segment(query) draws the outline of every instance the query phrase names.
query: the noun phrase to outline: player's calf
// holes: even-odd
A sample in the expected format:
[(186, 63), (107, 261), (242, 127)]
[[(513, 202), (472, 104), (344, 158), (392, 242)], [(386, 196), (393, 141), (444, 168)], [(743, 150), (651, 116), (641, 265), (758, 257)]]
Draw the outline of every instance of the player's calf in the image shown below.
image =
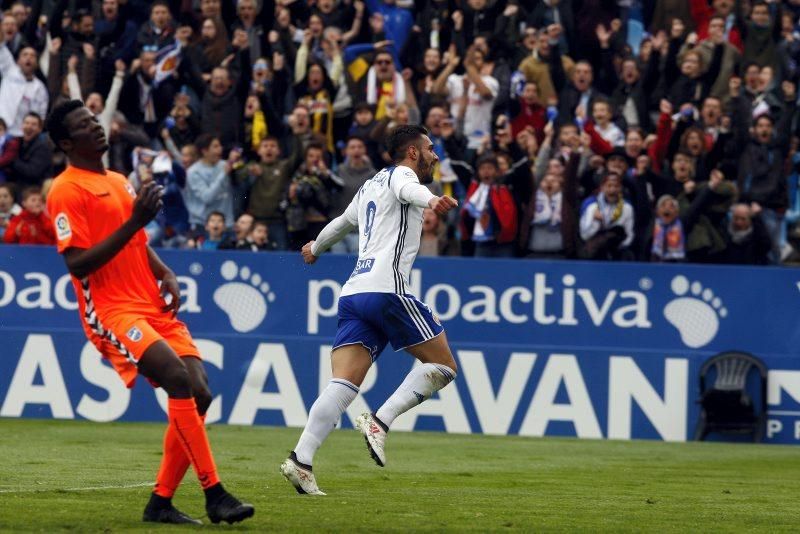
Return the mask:
[(382, 467), (386, 465), (385, 443), (390, 426), (398, 416), (423, 402), (436, 392), (448, 385), (456, 376), (455, 362), (450, 366), (439, 363), (423, 363), (413, 368), (398, 388), (386, 402), (374, 414), (364, 413), (356, 419), (356, 426), (365, 438), (369, 453), (378, 466)]
[(363, 414), (357, 419), (357, 424), (365, 438), (371, 455), (377, 464), (382, 467), (386, 465), (385, 443), (389, 428), (397, 417), (428, 399), (432, 394), (446, 386), (456, 378), (456, 370), (444, 364), (432, 363), (423, 363), (412, 370), (397, 389), (375, 414)]
[(193, 393), (197, 407), (198, 414), (202, 417), (206, 414), (208, 410), (213, 399), (210, 391), (206, 388), (200, 390), (194, 389)]
[(455, 370), (443, 364), (425, 363), (413, 368), (398, 388), (386, 402), (375, 413), (377, 417), (388, 429), (398, 416), (428, 399), (434, 393), (448, 385), (456, 376)]
[(182, 357), (181, 360), (184, 364), (187, 370), (198, 412), (201, 416), (205, 415), (213, 399), (212, 395), (208, 386), (207, 377), (202, 362), (199, 358), (191, 357)]

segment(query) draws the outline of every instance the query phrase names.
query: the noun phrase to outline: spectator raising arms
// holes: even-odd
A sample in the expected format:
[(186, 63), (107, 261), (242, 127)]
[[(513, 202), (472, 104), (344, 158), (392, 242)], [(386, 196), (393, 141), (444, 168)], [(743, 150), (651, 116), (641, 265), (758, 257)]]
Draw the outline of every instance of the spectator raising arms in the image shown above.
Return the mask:
[(38, 54), (34, 48), (27, 46), (20, 50), (19, 57), (15, 60), (6, 44), (0, 44), (0, 72), (3, 81), (0, 85), (0, 116), (8, 126), (8, 132), (15, 136), (21, 136), (23, 119), (30, 113), (35, 113), (41, 118), (45, 117), (48, 109), (49, 97), (46, 85), (35, 75), (38, 68)]
[[(152, 179), (168, 187), (170, 208), (149, 227), (154, 245), (180, 247), (223, 244), (217, 210), (230, 227), (245, 212), (257, 223), (238, 238), (252, 250), (295, 249), (343, 210), (365, 179), (391, 163), (385, 141), (398, 127), (424, 123), (440, 163), (433, 170), (432, 192), (456, 197), (463, 209), (437, 221), (429, 218), (426, 251), (440, 253), (699, 262), (761, 262), (765, 245), (769, 264), (799, 256), (797, 156), (800, 134), (797, 110), (800, 52), (798, 0), (616, 0), (459, 0), (186, 1), (96, 0), (7, 2), (0, 22), (0, 182), (10, 182), (16, 195), (30, 185), (42, 186), (64, 166), (64, 157), (40, 134), (49, 109), (66, 99), (82, 99), (103, 127), (110, 146), (103, 163), (135, 180)], [(355, 235), (339, 241), (333, 252), (354, 252)]]
[(466, 200), (461, 213), (462, 235), (464, 239), (470, 239), (474, 245), (475, 256), (492, 257), (513, 257), (514, 250), (513, 246), (518, 226), (518, 217), (513, 198), (507, 187), (497, 183), (499, 170), (497, 158), (490, 156), (483, 156), (478, 163), (477, 180), (473, 180), (467, 191)]
[(54, 245), (56, 241), (54, 228), (51, 220), (44, 212), (44, 201), (40, 187), (30, 186), (22, 191), (22, 211), (8, 222), (3, 238), (5, 243), (12, 243), (32, 245)]

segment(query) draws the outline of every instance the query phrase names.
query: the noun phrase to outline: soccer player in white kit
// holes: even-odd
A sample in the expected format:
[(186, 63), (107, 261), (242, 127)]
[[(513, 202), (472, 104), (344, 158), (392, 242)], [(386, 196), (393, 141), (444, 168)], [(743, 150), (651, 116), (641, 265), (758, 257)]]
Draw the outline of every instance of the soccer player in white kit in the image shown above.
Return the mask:
[(420, 361), (386, 402), (374, 414), (366, 413), (357, 418), (356, 425), (364, 436), (371, 456), (380, 467), (386, 464), (384, 445), (389, 428), (396, 417), (422, 402), (455, 379), (457, 367), (441, 325), (427, 306), (408, 293), (409, 275), (420, 245), (423, 209), (430, 208), (442, 216), (457, 205), (456, 200), (448, 196), (436, 197), (423, 185), (432, 181), (432, 169), (438, 160), (425, 127), (410, 125), (398, 127), (389, 137), (388, 148), (395, 164), (383, 169), (363, 185), (343, 214), (329, 223), (316, 239), (303, 246), (302, 254), (306, 264), (313, 264), (323, 252), (357, 227), (359, 231), (359, 256), (354, 270), (342, 290), (338, 305), (338, 328), (331, 356), (332, 379), (312, 406), (306, 426), (295, 448), (281, 466), (281, 472), (300, 494), (324, 495), (317, 485), (312, 469), (313, 456), (337, 423), (342, 414), (357, 395), (368, 370), (389, 341), (396, 351), (405, 350)]

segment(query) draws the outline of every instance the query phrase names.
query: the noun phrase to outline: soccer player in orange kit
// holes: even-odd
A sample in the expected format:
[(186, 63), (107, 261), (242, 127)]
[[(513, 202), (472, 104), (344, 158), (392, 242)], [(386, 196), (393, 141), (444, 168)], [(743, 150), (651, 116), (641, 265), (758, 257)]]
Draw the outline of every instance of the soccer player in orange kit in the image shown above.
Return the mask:
[[(201, 523), (174, 508), (171, 500), (189, 465), (193, 466), (205, 494), (207, 515), (213, 523), (242, 521), (254, 514), (254, 506), (242, 503), (223, 488), (218, 476), (203, 420), (212, 399), (199, 353), (186, 327), (176, 316), (180, 304), (178, 283), (174, 274), (148, 245), (143, 227), (154, 218), (162, 206), (160, 186), (148, 182), (137, 195), (124, 176), (104, 169), (101, 156), (109, 148), (103, 130), (94, 114), (78, 100), (71, 100), (56, 107), (47, 119), (47, 129), (55, 145), (67, 154), (69, 165), (55, 180), (47, 199), (47, 205), (55, 227), (58, 251), (63, 255), (78, 297), (80, 314), (86, 335), (114, 367), (128, 387), (132, 387), (139, 373), (168, 393), (168, 425), (164, 439), (164, 453), (154, 490), (143, 514), (143, 521), (171, 523)], [(164, 297), (171, 294), (171, 302), (167, 305)]]

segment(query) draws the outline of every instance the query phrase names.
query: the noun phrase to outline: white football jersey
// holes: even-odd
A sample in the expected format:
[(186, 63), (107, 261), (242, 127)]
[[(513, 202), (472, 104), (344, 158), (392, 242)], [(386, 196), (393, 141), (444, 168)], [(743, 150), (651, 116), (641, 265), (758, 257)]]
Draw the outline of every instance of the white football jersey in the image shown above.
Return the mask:
[(348, 221), (359, 228), (359, 256), (355, 268), (342, 290), (341, 296), (359, 293), (372, 292), (404, 294), (408, 292), (409, 276), (420, 245), (423, 209), (400, 200), (400, 192), (404, 185), (411, 183), (420, 183), (416, 173), (406, 166), (390, 166), (380, 171), (371, 179), (366, 181), (350, 203), (344, 214)]

